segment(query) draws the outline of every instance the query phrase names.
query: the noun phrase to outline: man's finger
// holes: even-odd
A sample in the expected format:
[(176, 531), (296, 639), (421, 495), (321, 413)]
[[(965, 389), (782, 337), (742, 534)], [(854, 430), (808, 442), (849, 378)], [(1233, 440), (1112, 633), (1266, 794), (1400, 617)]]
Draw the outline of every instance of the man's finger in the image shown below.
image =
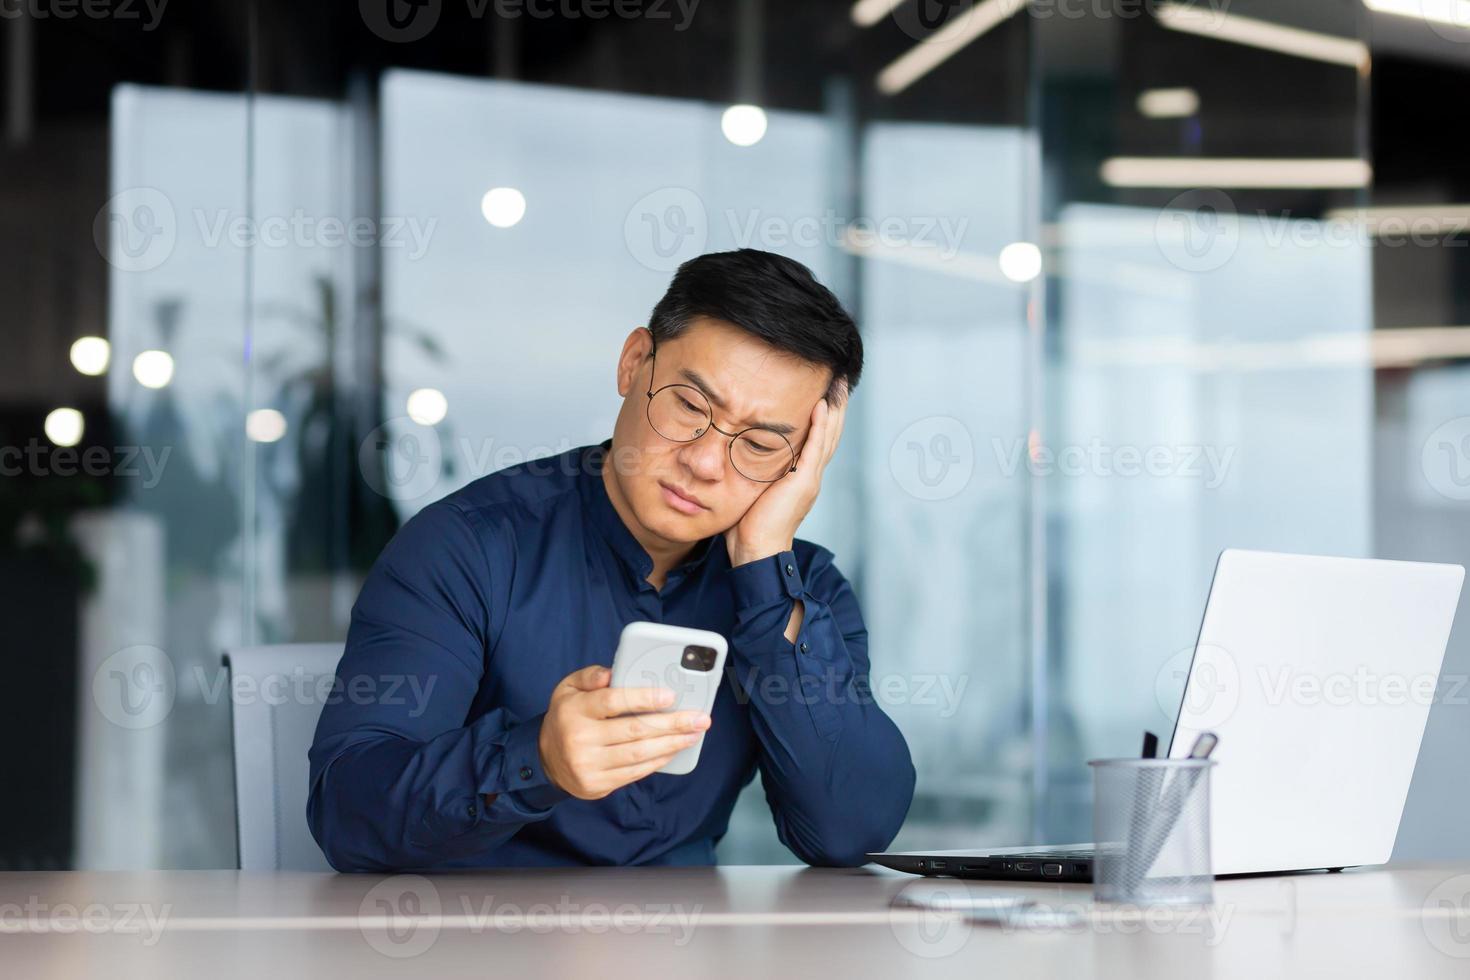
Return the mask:
[(825, 437), (827, 429), (827, 417), (828, 413), (823, 410), (825, 399), (819, 399), (813, 408), (809, 430), (802, 451), (803, 455), (811, 454), (811, 462), (819, 464), (823, 461), (819, 455), (825, 449)]
[(603, 751), (604, 766), (608, 769), (622, 768), (638, 765), (651, 759), (672, 755), (694, 744), (698, 739), (698, 735), (684, 734), (674, 734), (654, 737), (607, 747)]
[(589, 710), (593, 717), (609, 718), (627, 714), (638, 714), (657, 711), (674, 703), (674, 692), (665, 688), (649, 687), (629, 687), (625, 688), (609, 688), (593, 692), (588, 701)]
[(608, 668), (598, 665), (592, 665), (574, 672), (563, 679), (562, 683), (580, 691), (594, 691), (606, 688), (610, 681), (611, 673)]
[(810, 480), (816, 478), (825, 463), (823, 455), (825, 442), (826, 422), (819, 408), (824, 402), (820, 398), (813, 410), (807, 435), (803, 443), (797, 462), (796, 480)]
[(670, 762), (677, 752), (664, 755), (633, 766), (622, 767), (604, 772), (603, 777), (612, 781), (614, 789), (642, 779), (656, 772)]
[(685, 712), (657, 712), (627, 716), (608, 720), (602, 728), (606, 739), (602, 744), (621, 744), (660, 735), (705, 731), (710, 725), (709, 716), (701, 712), (689, 711)]

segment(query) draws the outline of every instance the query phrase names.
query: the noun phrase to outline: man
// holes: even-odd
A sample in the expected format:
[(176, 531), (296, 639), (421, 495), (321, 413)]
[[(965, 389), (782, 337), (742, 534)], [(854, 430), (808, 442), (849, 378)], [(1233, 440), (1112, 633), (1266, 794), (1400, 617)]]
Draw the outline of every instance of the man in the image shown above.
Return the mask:
[[(403, 527), (375, 564), (354, 607), (345, 655), (337, 670), (343, 696), (324, 709), (310, 754), (309, 826), (329, 861), (341, 871), (544, 865), (712, 864), (737, 796), (759, 770), (780, 838), (801, 860), (818, 865), (855, 866), (892, 841), (910, 805), (915, 776), (905, 740), (869, 694), (867, 633), (853, 591), (825, 549), (793, 537), (816, 497), (841, 433), (847, 396), (862, 371), (862, 343), (851, 319), (803, 265), (773, 254), (748, 249), (699, 257), (682, 265), (645, 328), (629, 333), (616, 366), (622, 404), (610, 442), (492, 473), (424, 510)], [(608, 671), (622, 626), (638, 619), (713, 630), (730, 641), (726, 672), (711, 714), (661, 711), (673, 694), (656, 688), (610, 689)], [(699, 766), (687, 776), (655, 772), (703, 734)], [(425, 705), (407, 697), (351, 697), (356, 678), (359, 690), (429, 692)]]

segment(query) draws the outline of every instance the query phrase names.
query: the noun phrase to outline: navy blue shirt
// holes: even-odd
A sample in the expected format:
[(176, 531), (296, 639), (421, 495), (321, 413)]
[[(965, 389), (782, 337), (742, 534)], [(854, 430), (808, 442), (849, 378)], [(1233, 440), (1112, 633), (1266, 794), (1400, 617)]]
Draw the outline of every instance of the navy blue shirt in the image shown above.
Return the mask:
[[(496, 472), (424, 509), (402, 528), (375, 563), (354, 607), (344, 656), (310, 751), (309, 825), (329, 861), (339, 871), (569, 865), (712, 864), (737, 796), (759, 770), (781, 842), (811, 865), (856, 865), (895, 837), (911, 801), (915, 775), (905, 740), (871, 696), (866, 631), (853, 591), (826, 550), (799, 539), (792, 550), (731, 569), (722, 536), (706, 538), (657, 590), (646, 580), (654, 563), (618, 516), (601, 481), (607, 442)], [(595, 801), (575, 799), (548, 782), (539, 758), (538, 735), (553, 688), (565, 676), (590, 664), (610, 665), (624, 624), (641, 620), (714, 630), (727, 638), (730, 652), (696, 770), (687, 775), (654, 774)], [(797, 598), (806, 604), (796, 643), (783, 635)]]

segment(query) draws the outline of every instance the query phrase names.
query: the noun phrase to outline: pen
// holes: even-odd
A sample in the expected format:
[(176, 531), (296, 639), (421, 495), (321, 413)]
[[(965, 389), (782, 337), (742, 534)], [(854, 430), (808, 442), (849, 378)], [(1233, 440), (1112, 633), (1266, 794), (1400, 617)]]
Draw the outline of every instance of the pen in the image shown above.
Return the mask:
[[(1162, 776), (1161, 767), (1144, 766), (1139, 769), (1133, 789), (1131, 815), (1128, 825), (1127, 853), (1136, 854), (1140, 852), (1143, 832), (1147, 825), (1150, 813), (1159, 796), (1159, 782)], [(1145, 730), (1141, 752), (1142, 760), (1153, 760), (1157, 754), (1158, 738), (1153, 732)]]

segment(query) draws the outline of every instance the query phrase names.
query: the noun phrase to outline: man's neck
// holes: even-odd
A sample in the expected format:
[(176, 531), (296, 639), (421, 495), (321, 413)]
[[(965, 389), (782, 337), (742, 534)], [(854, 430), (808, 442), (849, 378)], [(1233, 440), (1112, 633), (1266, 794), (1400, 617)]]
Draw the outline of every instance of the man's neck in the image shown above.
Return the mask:
[(601, 471), (601, 476), (606, 493), (621, 521), (652, 559), (653, 566), (646, 580), (656, 588), (662, 588), (669, 572), (691, 553), (694, 546), (689, 544), (669, 541), (647, 531), (635, 518), (608, 466), (608, 460), (613, 456), (610, 452), (604, 455)]

